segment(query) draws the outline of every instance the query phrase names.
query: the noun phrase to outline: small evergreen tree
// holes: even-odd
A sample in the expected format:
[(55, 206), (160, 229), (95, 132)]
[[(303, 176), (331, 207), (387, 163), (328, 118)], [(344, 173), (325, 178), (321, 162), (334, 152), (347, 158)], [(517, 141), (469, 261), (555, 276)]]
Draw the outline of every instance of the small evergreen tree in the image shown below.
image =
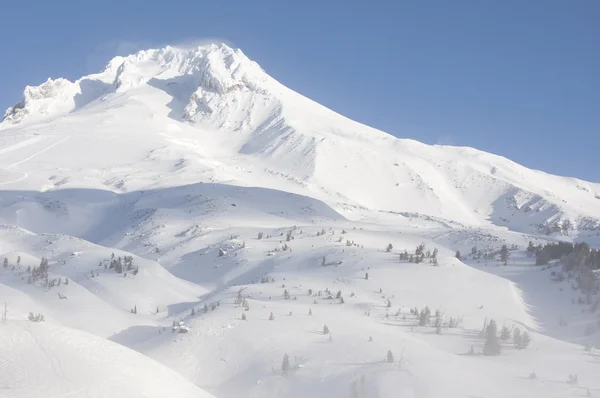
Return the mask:
[(510, 330), (507, 326), (503, 326), (501, 330), (500, 337), (500, 338), (502, 341), (506, 341), (510, 339), (511, 338), (511, 334)]
[(457, 259), (461, 260), (461, 255), (460, 251), (457, 250), (455, 256)]
[(522, 335), (522, 341), (520, 349), (526, 349), (529, 345), (531, 341), (531, 339), (527, 331), (524, 331)]
[(395, 362), (394, 361), (394, 357), (393, 354), (391, 350), (388, 350), (386, 357), (386, 362), (391, 363)]
[(486, 340), (484, 344), (483, 351), (483, 355), (499, 355), (501, 352), (501, 345), (499, 339), (497, 335), (497, 325), (494, 320), (490, 320), (489, 324), (487, 325), (486, 332)]
[(519, 328), (515, 328), (515, 329), (513, 332), (513, 343), (516, 349), (517, 348), (518, 349), (522, 344), (522, 337), (521, 332)]
[(245, 313), (242, 313), (241, 320), (245, 321), (246, 320), (247, 320)]
[(269, 321), (270, 319), (271, 321), (275, 319), (273, 312), (271, 312), (269, 317)]
[(290, 365), (289, 361), (289, 357), (287, 353), (283, 355), (283, 358), (281, 368), (283, 374), (287, 374), (289, 371)]
[(369, 278), (369, 274), (367, 273), (365, 273), (365, 280), (368, 280)]
[(323, 328), (323, 334), (329, 334), (330, 332), (328, 326), (325, 324)]
[(500, 251), (500, 261), (505, 265), (507, 265), (508, 260), (510, 256), (510, 254), (506, 245), (503, 245)]
[(438, 310), (436, 310), (435, 317), (435, 325), (434, 323), (436, 334), (441, 334), (442, 328), (442, 323), (441, 312)]
[(429, 324), (431, 313), (429, 308), (428, 307), (424, 307), (426, 308), (422, 310), (421, 311), (419, 315), (419, 326), (425, 326), (428, 324)]
[(393, 248), (393, 245), (390, 243), (389, 243), (386, 249), (386, 252), (391, 252)]

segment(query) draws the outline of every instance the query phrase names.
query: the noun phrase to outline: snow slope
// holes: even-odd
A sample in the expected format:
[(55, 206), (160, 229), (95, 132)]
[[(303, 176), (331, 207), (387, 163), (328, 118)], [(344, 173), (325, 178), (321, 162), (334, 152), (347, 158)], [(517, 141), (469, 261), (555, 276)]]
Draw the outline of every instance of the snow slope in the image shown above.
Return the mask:
[[(64, 184), (78, 186), (101, 182), (94, 173), (109, 172), (116, 185), (123, 188), (127, 178), (133, 178), (145, 187), (156, 185), (156, 174), (176, 171), (181, 175), (195, 170), (195, 178), (184, 178), (188, 182), (196, 182), (199, 173), (238, 185), (259, 184), (266, 187), (274, 186), (263, 178), (245, 178), (244, 172), (271, 174), (296, 193), (308, 193), (334, 206), (339, 202), (385, 211), (412, 212), (449, 219), (470, 225), (500, 225), (519, 232), (553, 232), (572, 236), (599, 228), (600, 185), (530, 170), (501, 157), (468, 148), (426, 145), (410, 140), (399, 139), (348, 119), (290, 90), (273, 79), (240, 51), (224, 45), (211, 45), (185, 50), (168, 47), (113, 59), (102, 72), (71, 83), (63, 79), (51, 80), (38, 87), (27, 87), (22, 101), (8, 110), (0, 127), (3, 135), (39, 134), (29, 141), (27, 154), (41, 147), (31, 163), (41, 163), (55, 171), (59, 159), (60, 169), (76, 167), (82, 175), (76, 178), (69, 169), (70, 181), (58, 180)], [(15, 150), (5, 149), (7, 159), (16, 156), (16, 162), (5, 160), (0, 166), (10, 182), (22, 169), (22, 146)], [(146, 174), (114, 176), (133, 162), (143, 161)], [(61, 178), (45, 171), (32, 186), (38, 189), (50, 183), (50, 177)], [(55, 155), (77, 148), (78, 155), (71, 157), (71, 167)], [(118, 143), (110, 140), (115, 133), (122, 141)], [(175, 183), (170, 180), (157, 182), (161, 186)], [(165, 169), (167, 158), (175, 162)], [(40, 117), (51, 122), (39, 125)]]
[[(51, 396), (206, 396), (202, 389), (219, 398), (346, 397), (500, 397), (595, 396), (600, 390), (597, 376), (598, 356), (581, 344), (600, 344), (597, 313), (591, 312), (568, 282), (551, 282), (552, 268), (538, 268), (523, 254), (526, 243), (566, 239), (600, 244), (600, 185), (530, 170), (501, 157), (468, 148), (428, 145), (392, 136), (350, 120), (284, 87), (239, 51), (222, 44), (188, 49), (165, 47), (113, 59), (102, 72), (76, 80), (50, 79), (39, 87), (27, 87), (22, 101), (8, 110), (0, 126), (0, 260), (0, 302), (8, 303), (8, 321), (0, 326), (0, 386), (11, 398), (38, 397), (42, 388)], [(500, 356), (483, 356), (482, 324), (492, 318), (500, 325), (527, 331), (533, 339), (529, 348), (518, 351), (508, 339)], [(464, 255), (461, 262), (454, 252), (496, 251), (504, 244), (515, 247), (508, 265)], [(437, 267), (428, 259), (419, 264), (399, 259), (403, 252), (413, 253), (419, 244), (439, 251)], [(437, 334), (433, 319), (421, 326), (412, 308), (439, 310), (442, 326)], [(32, 269), (44, 258), (49, 262), (48, 280), (31, 281)], [(131, 256), (134, 265), (117, 273), (111, 262)], [(45, 314), (45, 323), (26, 321), (29, 312)], [(291, 371), (284, 375), (281, 366), (284, 353), (290, 356)], [(568, 374), (578, 374), (579, 384), (565, 383)], [(384, 362), (388, 349), (393, 352), (394, 362)], [(31, 375), (44, 375), (36, 384)], [(332, 334), (322, 334), (325, 323)]]
[[(7, 324), (2, 325), (0, 336), (0, 395), (9, 398), (65, 397), (67, 396), (92, 398), (139, 397), (160, 397), (171, 396), (195, 398), (209, 398), (210, 396), (168, 368), (120, 345), (84, 332), (62, 327), (51, 322), (33, 323), (11, 316)], [(15, 298), (17, 293), (8, 291), (6, 287), (0, 285), (1, 296)], [(11, 300), (11, 314), (15, 313), (16, 300)]]

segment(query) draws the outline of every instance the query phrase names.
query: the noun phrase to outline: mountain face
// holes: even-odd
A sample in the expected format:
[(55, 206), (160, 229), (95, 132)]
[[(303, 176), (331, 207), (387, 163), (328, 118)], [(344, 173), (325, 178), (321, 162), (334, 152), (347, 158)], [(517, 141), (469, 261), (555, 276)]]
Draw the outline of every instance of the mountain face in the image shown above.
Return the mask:
[[(600, 185), (530, 170), (501, 157), (469, 148), (426, 145), (413, 140), (399, 139), (341, 116), (279, 84), (240, 51), (222, 44), (188, 49), (167, 47), (114, 58), (103, 71), (74, 81), (50, 79), (38, 87), (27, 87), (20, 102), (6, 111), (0, 127), (0, 397), (19, 398), (47, 396), (110, 398), (118, 397), (319, 398), (341, 397), (370, 398), (414, 397), (431, 398), (568, 396), (598, 390), (598, 359), (591, 347), (599, 345), (600, 284), (589, 265), (564, 269), (554, 260), (542, 268), (524, 247), (563, 240), (581, 240), (600, 245)], [(573, 252), (580, 263), (598, 254)]]
[[(517, 232), (549, 234), (574, 237), (595, 234), (600, 230), (600, 185), (571, 178), (560, 177), (528, 169), (504, 158), (469, 148), (426, 145), (412, 140), (400, 139), (348, 119), (294, 92), (276, 81), (240, 51), (224, 45), (210, 45), (186, 50), (171, 47), (149, 50), (111, 60), (103, 71), (72, 82), (64, 79), (49, 80), (39, 86), (25, 88), (22, 101), (7, 110), (0, 126), (1, 134), (23, 140), (22, 145), (40, 145), (45, 151), (36, 157), (40, 166), (25, 179), (9, 162), (2, 162), (4, 188), (17, 187), (22, 180), (30, 189), (94, 187), (119, 192), (203, 181), (278, 189), (322, 200), (349, 219), (391, 220), (395, 217), (432, 217), (474, 227), (502, 226)], [(78, 149), (66, 158), (60, 154), (75, 144)], [(144, 166), (134, 171), (130, 166), (134, 162)]]

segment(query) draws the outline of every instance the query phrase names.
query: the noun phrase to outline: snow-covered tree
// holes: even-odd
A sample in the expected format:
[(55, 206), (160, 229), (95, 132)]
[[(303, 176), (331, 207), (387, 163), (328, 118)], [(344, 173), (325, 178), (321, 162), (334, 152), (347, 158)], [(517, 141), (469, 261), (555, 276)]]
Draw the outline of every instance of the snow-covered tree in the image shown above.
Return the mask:
[(391, 350), (388, 350), (386, 357), (386, 362), (391, 363), (395, 362), (394, 361), (394, 356)]
[(510, 329), (506, 326), (503, 326), (501, 330), (500, 337), (500, 338), (502, 341), (506, 341), (510, 339), (511, 337), (511, 333)]
[(483, 351), (483, 355), (500, 355), (502, 348), (499, 339), (497, 335), (497, 325), (494, 319), (490, 321), (486, 328), (486, 340), (484, 344)]
[(289, 357), (287, 353), (285, 354), (284, 355), (282, 361), (281, 369), (283, 374), (287, 374), (288, 373), (290, 368)]
[(500, 261), (505, 265), (507, 265), (508, 260), (510, 256), (510, 253), (506, 245), (503, 245), (500, 251)]

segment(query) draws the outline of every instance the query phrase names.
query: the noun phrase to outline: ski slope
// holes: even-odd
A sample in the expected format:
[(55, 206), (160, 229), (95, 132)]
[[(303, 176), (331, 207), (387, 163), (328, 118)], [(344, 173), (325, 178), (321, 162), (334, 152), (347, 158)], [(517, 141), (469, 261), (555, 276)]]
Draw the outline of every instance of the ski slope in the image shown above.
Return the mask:
[[(223, 45), (209, 45), (191, 49), (167, 47), (114, 58), (103, 71), (77, 80), (54, 79), (25, 89), (22, 101), (8, 109), (0, 126), (0, 260), (8, 263), (0, 268), (0, 303), (8, 303), (8, 321), (0, 326), (0, 391), (12, 398), (47, 396), (117, 397), (157, 396), (237, 398), (328, 397), (573, 397), (600, 394), (597, 353), (583, 345), (600, 344), (598, 328), (584, 335), (599, 320), (568, 282), (553, 282), (551, 272), (559, 266), (539, 267), (523, 253), (527, 244), (563, 240), (600, 244), (600, 184), (533, 171), (501, 157), (469, 148), (429, 145), (394, 137), (348, 119), (296, 93), (272, 78), (239, 50)], [(501, 356), (482, 355), (484, 340), (479, 331), (492, 318), (501, 326), (528, 332), (532, 341), (527, 349), (517, 350), (510, 340), (503, 341)], [(473, 247), (483, 252), (498, 251), (503, 244), (512, 247), (509, 265), (468, 255)], [(419, 264), (400, 258), (422, 244), (430, 252), (437, 248), (437, 264), (429, 257)], [(413, 308), (439, 310), (442, 325), (437, 331), (433, 319), (421, 326)], [(49, 262), (48, 279), (61, 282), (53, 285), (29, 277), (44, 257)], [(117, 272), (113, 262), (131, 258), (133, 265)], [(44, 314), (45, 322), (27, 321), (29, 312)], [(289, 354), (291, 371), (281, 372), (283, 354)], [(566, 383), (569, 373), (578, 375), (578, 384)], [(387, 350), (393, 351), (394, 361), (385, 362)]]

